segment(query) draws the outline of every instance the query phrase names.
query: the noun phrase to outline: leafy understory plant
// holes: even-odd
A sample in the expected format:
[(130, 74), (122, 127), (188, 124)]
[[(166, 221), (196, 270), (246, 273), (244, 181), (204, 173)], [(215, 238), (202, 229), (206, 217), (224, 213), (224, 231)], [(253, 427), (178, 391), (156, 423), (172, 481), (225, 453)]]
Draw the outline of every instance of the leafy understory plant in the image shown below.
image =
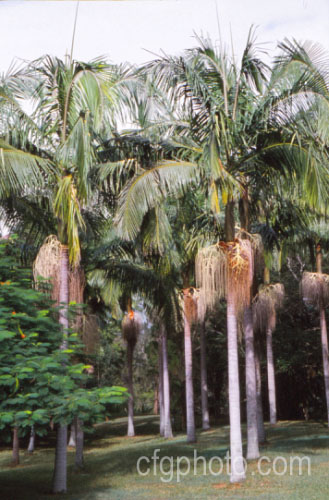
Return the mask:
[(1, 389), (0, 406), (0, 427), (5, 433), (10, 430), (13, 434), (13, 463), (19, 464), (19, 438), (27, 434), (32, 426), (37, 435), (45, 435), (51, 426), (65, 426), (78, 419), (84, 427), (90, 429), (93, 424), (104, 419), (109, 410), (109, 405), (124, 403), (127, 398), (127, 390), (121, 387), (84, 388), (89, 381), (91, 367), (82, 363), (73, 363), (73, 359), (77, 359), (81, 347), (77, 334), (67, 332), (67, 349), (62, 347), (62, 334), (59, 323), (55, 320), (57, 313), (45, 295), (31, 288), (32, 281), (29, 271), (22, 269), (12, 255), (9, 241), (0, 243), (0, 385)]

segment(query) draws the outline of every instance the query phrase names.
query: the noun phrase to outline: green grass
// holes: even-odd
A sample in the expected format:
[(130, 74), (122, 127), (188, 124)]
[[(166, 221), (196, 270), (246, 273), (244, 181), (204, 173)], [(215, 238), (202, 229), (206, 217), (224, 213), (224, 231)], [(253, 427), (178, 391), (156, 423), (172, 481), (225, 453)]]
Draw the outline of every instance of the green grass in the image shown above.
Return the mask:
[[(257, 462), (248, 463), (247, 480), (242, 484), (230, 485), (225, 465), (223, 473), (217, 477), (209, 474), (203, 475), (203, 466), (200, 462), (195, 475), (192, 467), (192, 472), (177, 482), (176, 469), (176, 458), (183, 456), (193, 458), (194, 449), (208, 460), (215, 456), (225, 457), (228, 447), (229, 430), (227, 426), (217, 427), (207, 432), (199, 433), (197, 444), (190, 445), (185, 442), (185, 435), (179, 434), (169, 441), (157, 437), (158, 423), (157, 416), (136, 417), (136, 431), (138, 436), (134, 438), (125, 438), (126, 424), (125, 419), (117, 419), (113, 422), (98, 425), (94, 439), (87, 444), (85, 454), (86, 467), (84, 473), (74, 473), (73, 466), (74, 452), (69, 451), (68, 488), (69, 492), (65, 497), (60, 495), (56, 497), (78, 500), (116, 500), (145, 499), (156, 500), (173, 498), (178, 499), (210, 499), (225, 498), (242, 499), (327, 500), (329, 496), (329, 431), (324, 425), (317, 423), (293, 422), (281, 422), (274, 428), (267, 428), (268, 443), (261, 448), (261, 455), (267, 455), (272, 462), (278, 455), (283, 457), (289, 462), (290, 456), (310, 456), (311, 475), (307, 475), (307, 467), (303, 466), (303, 475), (298, 475), (297, 463), (292, 470), (292, 474), (262, 476), (258, 471)], [(7, 449), (0, 452), (0, 498), (7, 500), (51, 499), (50, 491), (54, 453), (53, 449), (41, 447), (32, 455), (22, 453), (20, 466), (14, 469), (9, 466), (11, 451)], [(153, 476), (153, 460), (151, 459), (152, 470), (148, 476), (139, 476), (135, 467), (139, 456), (152, 457), (155, 448), (160, 448), (159, 457), (173, 456), (175, 474), (172, 481), (165, 483), (161, 481), (161, 477), (167, 478), (159, 472), (159, 461), (157, 465), (158, 474)], [(168, 460), (163, 472), (170, 472)], [(214, 471), (218, 466), (217, 461), (214, 465)], [(264, 468), (269, 466), (264, 461)]]

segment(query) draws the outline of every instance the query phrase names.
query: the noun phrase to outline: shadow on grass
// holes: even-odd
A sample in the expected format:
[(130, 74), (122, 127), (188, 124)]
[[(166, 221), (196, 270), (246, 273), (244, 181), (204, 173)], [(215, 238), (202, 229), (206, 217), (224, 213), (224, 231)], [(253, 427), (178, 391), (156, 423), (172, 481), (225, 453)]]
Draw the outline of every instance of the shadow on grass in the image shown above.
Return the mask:
[[(137, 436), (133, 438), (126, 438), (126, 419), (119, 419), (112, 423), (105, 423), (97, 426), (95, 434), (87, 439), (85, 456), (86, 468), (82, 473), (75, 474), (73, 470), (74, 451), (68, 451), (68, 495), (55, 497), (75, 500), (132, 498), (141, 499), (169, 498), (166, 493), (172, 490), (172, 495), (177, 495), (172, 485), (164, 485), (151, 475), (146, 478), (139, 476), (136, 468), (138, 459), (142, 456), (148, 457), (152, 468), (154, 450), (159, 449), (158, 454), (160, 458), (166, 456), (173, 457), (174, 463), (178, 457), (187, 457), (194, 460), (195, 449), (198, 457), (204, 456), (208, 462), (214, 456), (224, 459), (228, 450), (229, 438), (229, 430), (227, 426), (214, 428), (209, 431), (198, 433), (198, 442), (194, 444), (187, 444), (185, 434), (177, 434), (173, 440), (166, 440), (158, 436), (158, 418), (154, 416), (136, 417), (135, 425)], [(49, 490), (51, 482), (54, 454), (53, 449), (40, 449), (32, 456), (23, 456), (23, 465), (15, 469), (8, 468), (0, 473), (1, 486), (0, 498), (6, 500), (50, 499)], [(297, 454), (312, 455), (315, 449), (319, 452), (329, 447), (329, 436), (321, 425), (316, 423), (282, 422), (276, 427), (267, 427), (269, 445), (261, 448), (261, 455), (293, 452)], [(218, 498), (218, 496), (202, 496), (199, 498)], [(10, 459), (9, 450), (6, 455)], [(162, 496), (158, 494), (162, 488)], [(204, 486), (210, 488), (210, 483)], [(112, 496), (113, 489), (116, 496)]]

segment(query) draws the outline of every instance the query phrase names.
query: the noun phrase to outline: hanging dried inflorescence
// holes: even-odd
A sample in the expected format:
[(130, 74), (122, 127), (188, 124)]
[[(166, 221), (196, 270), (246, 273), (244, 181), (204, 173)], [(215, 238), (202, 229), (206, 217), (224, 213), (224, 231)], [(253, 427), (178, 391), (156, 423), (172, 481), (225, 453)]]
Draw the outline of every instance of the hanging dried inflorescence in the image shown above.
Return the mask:
[[(35, 283), (38, 288), (44, 291), (49, 290), (49, 284), (51, 287), (51, 298), (58, 304), (60, 281), (59, 282), (60, 272), (61, 244), (55, 235), (49, 235), (39, 250), (33, 266), (33, 274)], [(46, 282), (40, 281), (40, 277), (48, 281)]]
[(235, 304), (238, 311), (242, 310), (250, 301), (250, 292), (253, 276), (253, 252), (251, 242), (247, 239), (237, 239), (233, 242), (226, 243), (221, 242), (203, 249), (198, 253), (196, 260), (196, 284), (199, 289), (198, 314), (200, 319), (204, 318), (207, 308), (211, 309), (215, 306), (216, 302), (222, 298), (226, 298), (229, 291), (234, 298)]
[(269, 327), (273, 330), (275, 329), (276, 317), (276, 311), (282, 307), (284, 298), (284, 286), (280, 282), (275, 284), (265, 284), (260, 286), (258, 293), (255, 297), (252, 304), (253, 314), (253, 322), (255, 331), (263, 332)]
[(301, 292), (304, 299), (309, 302), (318, 307), (327, 307), (329, 304), (329, 275), (325, 274), (319, 273), (304, 272), (302, 277), (301, 286)]
[(132, 310), (130, 310), (127, 315), (124, 316), (122, 323), (122, 334), (125, 341), (133, 348), (135, 347), (138, 337), (141, 331), (142, 325), (142, 319), (139, 313)]
[(262, 238), (260, 234), (256, 233), (250, 233), (245, 230), (241, 229), (237, 232), (237, 238), (240, 240), (248, 239), (250, 242), (253, 254), (253, 260), (254, 272), (258, 275), (262, 275), (264, 268), (265, 264), (264, 259), (264, 248)]
[(228, 287), (228, 292), (232, 293), (237, 311), (240, 312), (250, 303), (251, 295), (251, 288), (254, 270), (253, 255), (253, 251), (249, 240), (245, 239), (246, 240), (237, 240), (233, 243), (228, 243), (228, 281), (227, 279)]
[(218, 300), (226, 296), (227, 288), (227, 249), (225, 244), (217, 243), (216, 245), (212, 245), (204, 248), (199, 251), (196, 258), (195, 272), (196, 274), (196, 285), (199, 290), (198, 311), (199, 319), (204, 318), (207, 308), (212, 309)]
[[(39, 251), (33, 266), (33, 270), (34, 280), (38, 288), (45, 291), (49, 290), (49, 284), (51, 287), (51, 298), (59, 305), (60, 271), (61, 250), (62, 245), (55, 235), (49, 235), (46, 239)], [(83, 304), (83, 296), (85, 285), (85, 278), (84, 273), (81, 267), (77, 266), (73, 268), (70, 268), (69, 277), (69, 301), (79, 304)], [(40, 277), (48, 281), (45, 282), (40, 281)]]

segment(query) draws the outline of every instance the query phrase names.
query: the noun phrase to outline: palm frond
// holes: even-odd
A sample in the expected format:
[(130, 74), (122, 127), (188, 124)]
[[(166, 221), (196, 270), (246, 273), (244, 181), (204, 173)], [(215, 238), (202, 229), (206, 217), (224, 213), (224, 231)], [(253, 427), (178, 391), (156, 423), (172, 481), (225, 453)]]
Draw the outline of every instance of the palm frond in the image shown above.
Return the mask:
[(24, 193), (28, 189), (37, 186), (41, 188), (45, 185), (47, 176), (50, 176), (53, 172), (51, 163), (47, 160), (26, 152), (17, 149), (7, 143), (0, 138), (0, 197), (5, 196), (11, 193)]
[(85, 225), (81, 214), (81, 210), (78, 198), (77, 197), (77, 191), (71, 174), (59, 179), (57, 192), (54, 202), (54, 211), (56, 215), (62, 223), (61, 227), (59, 229), (60, 235), (63, 243), (68, 244), (69, 248), (69, 254), (70, 262), (73, 267), (79, 263), (80, 259), (80, 250), (79, 229), (84, 229)]
[(137, 236), (144, 217), (147, 212), (165, 199), (166, 196), (177, 195), (181, 195), (186, 190), (188, 186), (196, 182), (198, 178), (198, 170), (197, 165), (188, 162), (178, 161), (165, 161), (148, 170), (144, 170), (127, 183), (120, 196), (118, 204), (118, 210), (115, 219), (120, 236), (126, 239), (133, 239)]

